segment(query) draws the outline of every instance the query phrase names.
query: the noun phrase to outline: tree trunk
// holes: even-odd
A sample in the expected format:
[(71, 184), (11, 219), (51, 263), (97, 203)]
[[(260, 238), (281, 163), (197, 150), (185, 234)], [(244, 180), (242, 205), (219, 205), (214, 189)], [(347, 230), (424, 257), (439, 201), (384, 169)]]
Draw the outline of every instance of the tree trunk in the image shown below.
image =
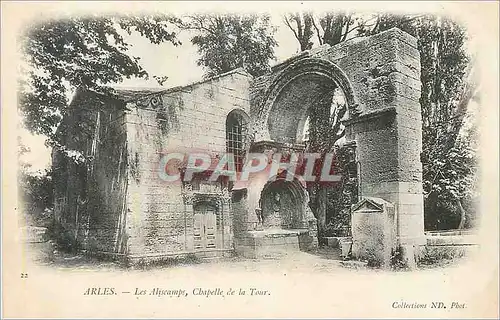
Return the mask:
[(326, 187), (320, 187), (318, 191), (317, 200), (317, 215), (318, 233), (318, 237), (321, 238), (325, 236), (326, 222), (326, 218), (327, 196), (327, 191)]
[(466, 219), (466, 213), (461, 203), (460, 199), (458, 199), (456, 200), (458, 208), (460, 212), (460, 222), (458, 228), (460, 230), (464, 228)]

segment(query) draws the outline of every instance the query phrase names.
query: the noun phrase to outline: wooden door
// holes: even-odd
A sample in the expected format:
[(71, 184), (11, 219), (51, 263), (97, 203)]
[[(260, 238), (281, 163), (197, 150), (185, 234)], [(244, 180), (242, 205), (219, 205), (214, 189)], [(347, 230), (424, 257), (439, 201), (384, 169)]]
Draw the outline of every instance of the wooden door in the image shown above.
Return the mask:
[(204, 244), (203, 237), (204, 239), (203, 229), (204, 221), (204, 217), (203, 213), (195, 212), (194, 217), (194, 248), (195, 250), (199, 250), (204, 248)]
[(195, 208), (194, 217), (194, 249), (197, 250), (212, 249), (216, 248), (217, 229), (216, 222), (216, 212), (214, 207), (205, 204), (201, 204)]

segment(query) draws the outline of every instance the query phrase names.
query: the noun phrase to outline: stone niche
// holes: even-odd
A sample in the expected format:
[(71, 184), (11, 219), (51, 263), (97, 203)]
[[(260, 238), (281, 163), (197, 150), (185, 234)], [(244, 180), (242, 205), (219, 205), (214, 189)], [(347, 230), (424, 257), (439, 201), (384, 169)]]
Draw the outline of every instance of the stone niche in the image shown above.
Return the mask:
[(352, 247), (352, 254), (354, 258), (367, 261), (369, 265), (385, 267), (390, 267), (391, 255), (396, 246), (396, 241), (395, 232), (396, 228), (395, 219), (395, 208), (393, 204), (379, 198), (365, 198), (352, 207), (352, 222), (351, 226), (353, 242)]
[[(251, 217), (256, 215), (251, 208), (246, 190), (239, 190), (233, 194), (232, 206), (234, 214), (234, 244), (236, 253), (242, 257), (251, 258), (279, 258), (298, 251), (308, 251), (317, 247), (316, 220), (307, 206), (307, 198), (296, 194), (300, 191), (296, 185), (297, 190), (290, 190), (294, 183), (277, 180), (264, 189), (261, 201), (263, 207), (256, 209), (262, 212), (262, 217), (255, 223)], [(277, 204), (275, 191), (279, 190), (282, 195)], [(276, 184), (276, 189), (271, 188)]]

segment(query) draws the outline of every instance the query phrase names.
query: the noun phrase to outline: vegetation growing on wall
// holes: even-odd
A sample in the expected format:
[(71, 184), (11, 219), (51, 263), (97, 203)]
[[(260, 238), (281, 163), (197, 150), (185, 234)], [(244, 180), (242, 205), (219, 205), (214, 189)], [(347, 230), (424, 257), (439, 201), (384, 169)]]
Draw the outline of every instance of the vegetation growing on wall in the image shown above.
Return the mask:
[(344, 145), (335, 148), (336, 160), (334, 163), (335, 168), (334, 171), (342, 175), (342, 179), (340, 183), (329, 189), (327, 193), (327, 202), (326, 225), (325, 236), (339, 236), (341, 237), (350, 236), (351, 216), (350, 211), (352, 204), (358, 203), (358, 179), (357, 164), (355, 156), (356, 148), (354, 145)]
[(162, 104), (158, 107), (156, 115), (156, 119), (159, 127), (163, 135), (167, 135), (173, 129), (177, 128), (179, 124), (178, 115), (179, 111), (183, 110), (184, 105), (184, 101), (181, 96), (170, 99), (165, 99)]
[[(328, 153), (337, 151), (338, 155), (335, 165), (336, 172), (345, 175), (341, 183), (329, 184), (314, 182), (307, 182), (307, 189), (310, 199), (309, 206), (318, 222), (318, 237), (321, 238), (327, 236), (327, 223), (335, 216), (340, 217), (344, 212), (344, 206), (349, 206), (357, 201), (356, 197), (352, 199), (344, 197), (344, 184), (349, 181), (351, 177), (348, 171), (345, 155), (340, 157), (341, 153), (336, 145), (337, 141), (345, 135), (345, 129), (342, 124), (342, 120), (347, 112), (347, 105), (342, 93), (338, 90), (334, 91), (327, 90), (315, 101), (314, 105), (309, 108), (308, 113), (310, 123), (309, 130), (309, 140), (306, 147), (307, 152), (319, 153), (324, 156)], [(345, 225), (341, 224), (336, 227), (335, 232), (341, 232)], [(349, 203), (345, 202), (346, 198)], [(351, 200), (355, 202), (350, 203)]]

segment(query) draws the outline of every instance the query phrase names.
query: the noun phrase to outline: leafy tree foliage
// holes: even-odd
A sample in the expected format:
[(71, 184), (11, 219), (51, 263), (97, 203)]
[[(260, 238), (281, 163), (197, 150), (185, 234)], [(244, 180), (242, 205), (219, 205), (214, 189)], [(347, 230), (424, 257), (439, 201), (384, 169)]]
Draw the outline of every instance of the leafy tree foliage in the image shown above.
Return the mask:
[(203, 15), (195, 15), (186, 17), (179, 25), (183, 29), (196, 31), (191, 41), (198, 49), (200, 56), (198, 64), (206, 69), (205, 77), (211, 77), (243, 66), (253, 76), (261, 75), (269, 70), (269, 61), (275, 59), (274, 48), (277, 44), (274, 38), (275, 27), (271, 25), (269, 16), (255, 15), (240, 15), (228, 14), (224, 15), (207, 14)]
[[(49, 170), (42, 173), (36, 173), (30, 172), (31, 166), (30, 164), (24, 162), (20, 162), (18, 177), (18, 195), (20, 212), (19, 216), (23, 221), (19, 221), (23, 225), (28, 225), (32, 224), (41, 225), (46, 224), (48, 216), (45, 216), (46, 210), (51, 210), (53, 207), (53, 188), (51, 171)], [(20, 157), (24, 154), (31, 151), (22, 143), (20, 138), (18, 136), (18, 157)]]
[(358, 30), (360, 26), (368, 23), (367, 21), (359, 20), (361, 19), (356, 17), (351, 13), (346, 13), (341, 11), (339, 12), (327, 12), (319, 17), (319, 28), (315, 22), (314, 25), (317, 37), (320, 45), (325, 44), (334, 45), (346, 40), (354, 33)]
[(51, 172), (47, 171), (42, 174), (34, 174), (23, 171), (21, 171), (18, 177), (19, 181), (18, 188), (20, 192), (19, 198), (21, 201), (21, 208), (25, 218), (29, 216), (33, 218), (39, 217), (46, 209), (53, 209), (53, 187), (52, 183)]
[(147, 79), (148, 73), (141, 67), (139, 58), (128, 55), (127, 52), (131, 45), (126, 39), (127, 34), (137, 33), (154, 43), (170, 42), (175, 45), (179, 44), (171, 23), (177, 21), (174, 17), (163, 15), (152, 16), (85, 16), (39, 22), (26, 28), (19, 38), (24, 61), (19, 91), (19, 108), (23, 115), (25, 127), (34, 133), (46, 135), (55, 140), (55, 130), (66, 110), (68, 103), (68, 93), (78, 88), (91, 89), (111, 95), (110, 89), (103, 87), (107, 84), (121, 82), (125, 78), (138, 77)]

